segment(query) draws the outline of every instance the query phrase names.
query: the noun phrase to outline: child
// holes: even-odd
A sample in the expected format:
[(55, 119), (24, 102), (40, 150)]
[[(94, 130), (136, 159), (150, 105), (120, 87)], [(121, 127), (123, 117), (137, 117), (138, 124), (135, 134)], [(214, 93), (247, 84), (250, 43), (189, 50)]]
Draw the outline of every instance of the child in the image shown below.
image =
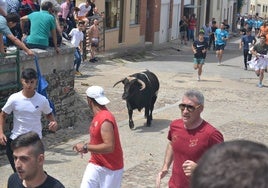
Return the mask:
[(194, 41), (193, 45), (192, 43), (192, 48), (194, 55), (194, 68), (195, 70), (198, 69), (198, 79), (196, 80), (200, 81), (200, 77), (202, 73), (202, 67), (204, 63), (206, 56), (206, 52), (208, 47), (208, 43), (204, 40), (204, 32), (202, 31), (199, 32), (198, 40)]
[(69, 35), (71, 38), (71, 43), (76, 47), (74, 55), (74, 64), (76, 71), (75, 70), (75, 75), (79, 76), (83, 75), (79, 72), (79, 68), (82, 60), (81, 52), (83, 43), (84, 36), (83, 32), (85, 23), (84, 21), (79, 21), (77, 27), (78, 28), (73, 28), (69, 34)]

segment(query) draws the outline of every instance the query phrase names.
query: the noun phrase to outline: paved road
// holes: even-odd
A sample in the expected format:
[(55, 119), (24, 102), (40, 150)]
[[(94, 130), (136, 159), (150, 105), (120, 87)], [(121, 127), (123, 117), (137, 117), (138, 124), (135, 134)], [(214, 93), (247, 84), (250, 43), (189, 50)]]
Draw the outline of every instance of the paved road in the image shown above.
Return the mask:
[[(226, 140), (239, 139), (247, 139), (264, 143), (268, 145), (267, 117), (268, 111), (267, 105), (268, 97), (268, 84), (267, 73), (264, 82), (265, 88), (256, 88), (258, 80), (253, 71), (243, 71), (241, 52), (238, 49), (238, 39), (232, 39), (225, 50), (223, 66), (217, 66), (217, 60), (214, 52), (208, 52), (201, 82), (196, 81), (196, 73), (193, 69), (192, 54), (189, 47), (180, 47), (181, 51), (177, 52), (177, 42), (171, 42), (155, 49), (125, 55), (125, 57), (108, 60), (93, 64), (86, 62), (81, 66), (82, 77), (77, 77), (75, 81), (75, 89), (77, 93), (77, 118), (74, 127), (59, 131), (55, 134), (49, 134), (44, 139), (47, 147), (45, 168), (48, 173), (58, 178), (69, 188), (79, 187), (80, 182), (89, 157), (87, 154), (82, 158), (71, 150), (74, 143), (88, 140), (87, 134), (89, 118), (89, 111), (86, 105), (84, 92), (89, 85), (97, 84), (104, 87), (107, 95), (111, 102), (108, 107), (115, 115), (118, 122), (125, 159), (125, 170), (122, 184), (122, 188), (144, 188), (154, 187), (155, 176), (161, 167), (167, 142), (166, 137), (170, 120), (180, 117), (178, 106), (180, 98), (186, 89), (193, 88), (201, 90), (205, 96), (205, 109), (203, 113), (203, 118), (210, 122), (222, 131)], [(118, 85), (114, 88), (112, 87), (115, 82), (126, 76), (142, 69), (149, 69), (157, 74), (161, 84), (158, 98), (155, 107), (153, 124), (150, 128), (144, 126), (145, 120), (142, 113), (134, 111), (134, 120), (136, 127), (134, 131), (129, 130), (125, 102), (121, 100), (123, 85)], [(6, 182), (11, 170), (4, 157), (0, 155), (0, 187), (6, 187)], [(162, 187), (167, 187), (168, 177), (163, 180)]]

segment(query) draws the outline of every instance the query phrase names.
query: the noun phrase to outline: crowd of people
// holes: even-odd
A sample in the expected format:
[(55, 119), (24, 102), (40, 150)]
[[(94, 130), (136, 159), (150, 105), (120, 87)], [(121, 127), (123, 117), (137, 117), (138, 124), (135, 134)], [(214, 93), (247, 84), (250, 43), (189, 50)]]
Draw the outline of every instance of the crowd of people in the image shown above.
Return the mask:
[[(86, 0), (86, 2), (79, 4), (77, 8), (72, 0), (66, 0), (60, 5), (56, 0), (41, 0), (41, 2), (33, 0), (23, 0), (21, 3), (20, 0), (0, 0), (0, 21), (1, 25), (0, 30), (0, 49), (1, 55), (6, 55), (6, 47), (15, 45), (26, 52), (27, 55), (34, 55), (33, 48), (44, 49), (51, 47), (55, 49), (56, 53), (59, 53), (63, 38), (70, 40), (76, 49), (74, 56), (75, 75), (82, 75), (79, 71), (79, 67), (82, 57), (81, 53), (83, 53), (85, 48), (85, 42), (83, 42), (88, 36), (90, 40), (90, 51), (91, 57), (90, 62), (94, 63), (97, 61), (95, 54), (99, 44), (99, 39), (100, 35), (98, 23), (98, 19), (103, 19), (95, 4), (95, 0)], [(79, 30), (79, 38), (76, 34), (75, 30)], [(90, 26), (89, 30), (86, 29)]]
[[(205, 104), (205, 98), (201, 92), (196, 90), (188, 90), (184, 94), (178, 107), (181, 117), (172, 121), (169, 127), (167, 138), (169, 142), (166, 149), (163, 165), (156, 177), (156, 187), (161, 187), (161, 181), (167, 174), (172, 165), (172, 171), (169, 183), (170, 188), (208, 187), (223, 181), (218, 187), (231, 187), (230, 183), (246, 182), (238, 185), (243, 188), (249, 185), (255, 186), (262, 185), (267, 186), (267, 165), (268, 150), (266, 146), (248, 141), (237, 141), (229, 143), (224, 142), (224, 138), (221, 132), (201, 117)], [(8, 187), (48, 187), (63, 188), (64, 186), (59, 180), (47, 174), (43, 167), (45, 159), (44, 148), (42, 141), (42, 132), (41, 117), (43, 113), (49, 122), (48, 127), (50, 131), (57, 131), (58, 125), (47, 99), (36, 92), (37, 72), (31, 68), (26, 68), (21, 75), (22, 90), (11, 95), (1, 110), (0, 117), (0, 144), (6, 146), (6, 153), (14, 173), (9, 176)], [(71, 43), (75, 46), (74, 63), (76, 75), (81, 75), (79, 68), (81, 61), (81, 50), (84, 38), (84, 28), (93, 20), (93, 24), (86, 34), (90, 36), (92, 50), (90, 62), (96, 62), (95, 51), (99, 41), (98, 22), (96, 18), (90, 21), (89, 17), (93, 16), (97, 9), (93, 1), (88, 0), (78, 7), (72, 7), (70, 0), (66, 0), (61, 6), (50, 0), (44, 0), (40, 6), (41, 11), (33, 11), (33, 7), (38, 10), (38, 3), (33, 5), (30, 14), (24, 9), (24, 15), (20, 16), (16, 13), (7, 12), (1, 13), (0, 20), (1, 53), (5, 53), (4, 48), (3, 35), (7, 36), (13, 43), (22, 49), (29, 55), (34, 55), (32, 48), (47, 49), (50, 45), (50, 36), (52, 45), (57, 53), (59, 52), (60, 39), (65, 31), (66, 37), (71, 39)], [(89, 140), (75, 144), (73, 150), (82, 155), (89, 152), (91, 153), (89, 161), (84, 172), (80, 187), (85, 188), (99, 187), (108, 188), (120, 188), (123, 176), (124, 166), (123, 149), (121, 145), (119, 129), (115, 118), (106, 106), (111, 101), (105, 96), (103, 87), (97, 86), (91, 86), (86, 91), (86, 98), (88, 106), (93, 113), (93, 118), (89, 127)], [(217, 29), (215, 20), (205, 24), (198, 33), (198, 39), (194, 38), (195, 34), (196, 20), (194, 13), (188, 21), (184, 16), (180, 25), (181, 43), (187, 45), (187, 41), (193, 40), (192, 49), (194, 56), (194, 68), (198, 70), (198, 79), (199, 81), (206, 55), (212, 44), (218, 58), (218, 64), (222, 65), (222, 55), (229, 36), (228, 31), (229, 27), (226, 21), (221, 23)], [(263, 76), (266, 66), (268, 47), (266, 33), (266, 23), (259, 30), (257, 36), (261, 42), (256, 44), (256, 38), (252, 36), (250, 26), (246, 31), (246, 35), (242, 37), (240, 45), (243, 49), (245, 68), (252, 55), (256, 56), (254, 67), (260, 79), (258, 86), (262, 87)], [(232, 161), (238, 167), (246, 167), (251, 177), (259, 177), (258, 182), (255, 183), (255, 178), (247, 179), (240, 177), (241, 170), (230, 168), (230, 164), (224, 163), (226, 161)], [(8, 137), (4, 134), (5, 120), (13, 112), (13, 124), (12, 134)], [(14, 27), (16, 32), (21, 32), (21, 41), (9, 29)], [(217, 171), (221, 171), (221, 176), (217, 176)], [(221, 168), (211, 168), (211, 164), (214, 167), (221, 166)], [(218, 177), (222, 181), (215, 181)], [(228, 175), (231, 170), (233, 175)], [(239, 176), (235, 180), (231, 178)], [(215, 178), (209, 179), (210, 175)]]
[[(264, 145), (250, 141), (242, 140), (236, 140), (228, 142), (224, 142), (223, 134), (212, 125), (201, 117), (203, 111), (205, 106), (205, 98), (201, 92), (197, 90), (187, 90), (182, 97), (181, 102), (178, 106), (181, 116), (170, 123), (167, 139), (169, 140), (166, 150), (164, 159), (164, 163), (160, 171), (156, 176), (156, 187), (161, 188), (161, 180), (169, 173), (169, 169), (172, 165), (171, 175), (168, 185), (171, 188), (205, 188), (238, 187), (245, 188), (249, 185), (254, 188), (261, 187), (266, 187), (268, 184), (267, 177), (268, 161), (268, 148)], [(7, 183), (8, 188), (39, 187), (48, 187), (61, 188), (66, 187), (60, 181), (47, 173), (44, 168), (45, 157), (40, 126), (32, 123), (39, 121), (41, 113), (45, 113), (50, 121), (49, 126), (51, 130), (56, 131), (57, 127), (57, 122), (55, 121), (47, 100), (34, 91), (34, 87), (36, 83), (36, 72), (32, 69), (28, 69), (23, 72), (22, 76), (23, 90), (18, 93), (12, 95), (8, 100), (7, 104), (3, 107), (0, 118), (0, 145), (7, 145), (7, 154), (10, 159), (10, 163), (14, 171), (10, 176)], [(74, 144), (72, 149), (76, 152), (82, 155), (89, 152), (91, 153), (90, 157), (80, 184), (80, 188), (95, 188), (99, 187), (108, 188), (120, 188), (122, 183), (124, 168), (123, 148), (120, 139), (120, 134), (115, 117), (112, 113), (106, 106), (110, 101), (106, 96), (102, 87), (94, 85), (87, 88), (85, 92), (88, 106), (93, 113), (93, 118), (89, 126), (89, 139), (85, 141)], [(12, 111), (14, 111), (14, 121), (16, 123), (12, 131), (12, 135), (8, 138), (3, 134), (4, 118)], [(248, 175), (244, 178), (244, 173)]]
[[(195, 25), (193, 19), (195, 19), (195, 15), (193, 13), (188, 20), (186, 16), (183, 16), (179, 23), (180, 38), (181, 44), (187, 45), (187, 42), (193, 39), (191, 47), (194, 54), (194, 69), (197, 70), (197, 80), (200, 81), (202, 72), (202, 68), (204, 64), (206, 56), (207, 51), (210, 50), (216, 51), (216, 56), (218, 60), (218, 65), (222, 65), (222, 60), (225, 47), (229, 38), (229, 29), (230, 27), (226, 19), (218, 25), (214, 18), (203, 26), (199, 27), (198, 38), (196, 39), (192, 38), (193, 31), (188, 27)], [(239, 27), (239, 33), (241, 36), (241, 40), (239, 44), (239, 48), (243, 50), (243, 60), (244, 70), (248, 70), (249, 67), (255, 70), (256, 74), (259, 78), (258, 87), (263, 87), (263, 80), (265, 70), (267, 73), (268, 60), (267, 56), (268, 48), (268, 20), (263, 19), (257, 16), (249, 15), (246, 20), (243, 16), (238, 18), (237, 24)]]

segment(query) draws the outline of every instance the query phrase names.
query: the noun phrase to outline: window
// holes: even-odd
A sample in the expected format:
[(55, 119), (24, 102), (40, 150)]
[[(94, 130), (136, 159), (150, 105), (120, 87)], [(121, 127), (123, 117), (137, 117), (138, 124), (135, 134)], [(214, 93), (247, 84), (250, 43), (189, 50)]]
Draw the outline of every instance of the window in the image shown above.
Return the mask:
[(139, 16), (140, 4), (140, 0), (131, 0), (130, 3), (130, 25), (135, 24), (139, 24)]
[(117, 28), (119, 27), (120, 11), (120, 0), (105, 0), (105, 29), (110, 29)]

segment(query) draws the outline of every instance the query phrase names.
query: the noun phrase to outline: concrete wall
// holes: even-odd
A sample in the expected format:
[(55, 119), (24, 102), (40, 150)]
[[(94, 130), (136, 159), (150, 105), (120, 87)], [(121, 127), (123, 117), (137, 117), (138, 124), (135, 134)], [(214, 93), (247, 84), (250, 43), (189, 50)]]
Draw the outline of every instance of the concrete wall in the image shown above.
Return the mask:
[[(47, 50), (43, 50), (35, 49), (33, 50), (36, 54), (39, 60), (39, 65), (43, 76), (45, 77), (49, 84), (47, 91), (50, 99), (53, 101), (56, 109), (56, 118), (60, 127), (66, 127), (73, 126), (75, 119), (75, 109), (74, 105), (75, 101), (74, 80), (73, 60), (74, 48), (68, 45), (63, 45), (60, 49), (60, 54), (56, 54), (53, 47)], [(26, 68), (32, 68), (36, 69), (33, 57), (26, 56), (22, 50), (20, 53), (20, 72)], [(15, 66), (16, 58), (15, 56), (1, 59), (0, 65), (0, 69), (3, 70), (14, 67)], [(0, 74), (0, 85), (6, 85), (12, 82), (15, 82), (17, 78), (15, 73), (11, 73)], [(0, 91), (0, 95), (2, 99), (7, 97), (15, 91), (14, 89), (7, 91)]]

